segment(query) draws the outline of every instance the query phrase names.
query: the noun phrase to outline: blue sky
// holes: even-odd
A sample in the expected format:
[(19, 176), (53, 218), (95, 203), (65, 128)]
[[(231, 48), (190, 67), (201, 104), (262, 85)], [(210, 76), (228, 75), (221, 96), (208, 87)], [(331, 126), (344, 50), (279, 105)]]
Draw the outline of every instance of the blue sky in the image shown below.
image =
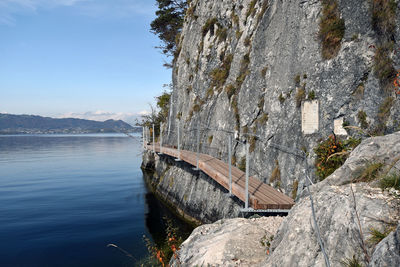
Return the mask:
[(166, 59), (155, 47), (160, 42), (149, 30), (156, 8), (154, 0), (0, 0), (0, 112), (19, 114), (33, 114), (57, 117), (75, 117), (102, 120), (110, 118), (130, 120), (138, 114), (150, 109), (148, 104), (154, 102), (154, 98), (163, 91), (163, 85), (171, 82), (171, 70), (165, 69), (162, 65)]

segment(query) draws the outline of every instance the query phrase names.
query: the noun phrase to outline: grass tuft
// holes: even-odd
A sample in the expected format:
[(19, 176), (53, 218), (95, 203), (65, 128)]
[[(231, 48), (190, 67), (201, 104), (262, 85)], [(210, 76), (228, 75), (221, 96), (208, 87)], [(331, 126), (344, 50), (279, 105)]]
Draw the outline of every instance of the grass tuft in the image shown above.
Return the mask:
[(400, 190), (400, 173), (392, 173), (394, 174), (390, 174), (382, 178), (379, 183), (380, 188), (385, 189), (389, 188), (393, 188), (397, 190)]
[(357, 113), (357, 117), (359, 122), (362, 129), (366, 129), (370, 126), (369, 125), (366, 119), (367, 119), (367, 115), (366, 115), (365, 111), (361, 110)]
[(384, 88), (391, 85), (396, 75), (396, 71), (393, 65), (393, 61), (390, 56), (392, 52), (394, 47), (394, 42), (390, 41), (382, 44), (383, 45), (378, 46), (375, 52), (373, 70), (374, 68), (375, 75), (379, 80)]
[(341, 42), (344, 36), (345, 30), (345, 24), (344, 19), (340, 18), (340, 14), (338, 4), (336, 0), (322, 0), (322, 15), (321, 20), (319, 26), (319, 37), (321, 41), (322, 45), (322, 59), (331, 59), (337, 56), (341, 46)]
[(396, 10), (397, 6), (395, 0), (371, 0), (371, 7), (372, 25), (374, 30), (380, 35), (393, 35), (396, 27)]
[(388, 236), (393, 229), (390, 227), (388, 227), (382, 232), (379, 230), (373, 227), (372, 226), (369, 230), (370, 237), (368, 240), (371, 244), (375, 245), (382, 241), (382, 240)]
[(296, 105), (298, 108), (301, 107), (301, 104), (304, 99), (305, 101), (306, 93), (306, 92), (304, 88), (298, 88), (297, 91), (295, 98), (296, 102)]
[(211, 36), (214, 35), (214, 29), (215, 25), (217, 22), (218, 21), (216, 17), (212, 18), (209, 18), (206, 22), (204, 26), (202, 28), (202, 36), (204, 37), (209, 31), (211, 32)]
[(363, 266), (360, 262), (356, 257), (354, 254), (352, 258), (346, 258), (340, 262), (342, 266), (347, 267), (363, 267)]
[(366, 166), (361, 168), (357, 177), (354, 181), (357, 182), (370, 182), (378, 178), (379, 178), (380, 171), (381, 172), (384, 165), (380, 162), (373, 162), (366, 164)]

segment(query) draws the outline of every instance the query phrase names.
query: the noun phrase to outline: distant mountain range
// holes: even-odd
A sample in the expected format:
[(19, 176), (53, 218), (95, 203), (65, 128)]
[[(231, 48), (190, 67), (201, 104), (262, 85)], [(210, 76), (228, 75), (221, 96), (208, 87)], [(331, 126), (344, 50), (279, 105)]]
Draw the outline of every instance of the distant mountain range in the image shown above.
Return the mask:
[[(129, 124), (121, 120), (107, 120), (103, 122), (98, 121), (70, 118), (57, 119), (48, 117), (44, 117), (32, 115), (22, 115), (4, 114), (0, 113), (0, 134), (32, 134), (65, 133), (97, 133), (130, 132), (137, 130)], [(136, 129), (140, 131), (142, 129)]]

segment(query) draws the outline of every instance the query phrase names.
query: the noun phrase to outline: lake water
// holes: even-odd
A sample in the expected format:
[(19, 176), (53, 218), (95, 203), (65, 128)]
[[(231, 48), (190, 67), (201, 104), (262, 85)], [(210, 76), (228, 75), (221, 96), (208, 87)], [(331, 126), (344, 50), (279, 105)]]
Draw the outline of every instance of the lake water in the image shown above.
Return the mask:
[(167, 216), (187, 232), (191, 230), (164, 208), (146, 188), (141, 169), (141, 145), (139, 135), (134, 138), (116, 134), (99, 134), (97, 135), (38, 135), (0, 136), (0, 266), (135, 266), (135, 261), (114, 248), (106, 246), (110, 243), (115, 244), (132, 254), (135, 259), (139, 260), (147, 255), (147, 250), (142, 239), (144, 235), (156, 241), (164, 238), (165, 227), (162, 217)]

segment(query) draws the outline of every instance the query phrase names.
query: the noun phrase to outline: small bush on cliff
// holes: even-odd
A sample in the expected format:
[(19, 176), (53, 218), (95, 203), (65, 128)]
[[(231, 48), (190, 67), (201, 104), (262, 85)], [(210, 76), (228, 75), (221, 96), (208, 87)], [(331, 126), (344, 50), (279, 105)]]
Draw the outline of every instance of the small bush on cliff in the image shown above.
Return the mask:
[(207, 20), (205, 24), (202, 28), (202, 35), (203, 37), (210, 31), (211, 36), (214, 35), (214, 27), (218, 20), (214, 17), (215, 18), (211, 18)]
[(373, 66), (376, 77), (379, 79), (383, 88), (386, 89), (386, 87), (391, 85), (396, 75), (395, 69), (393, 65), (393, 61), (390, 56), (393, 50), (394, 46), (393, 42), (389, 41), (382, 44), (382, 45), (378, 46), (375, 52), (374, 61), (374, 66)]
[(381, 179), (379, 183), (379, 185), (382, 189), (393, 188), (397, 190), (400, 190), (400, 173), (395, 173), (388, 175)]
[(169, 56), (173, 55), (177, 48), (177, 40), (176, 36), (180, 33), (183, 26), (183, 22), (187, 7), (187, 0), (178, 0), (174, 1), (164, 0), (156, 0), (158, 6), (158, 10), (156, 12), (156, 17), (151, 23), (151, 32), (158, 36), (161, 41), (162, 41), (162, 45), (156, 48), (160, 48), (163, 53)]
[(301, 104), (304, 99), (305, 101), (306, 93), (306, 92), (304, 88), (298, 88), (297, 91), (295, 98), (296, 102), (296, 107), (301, 107)]
[(211, 87), (217, 86), (217, 89), (221, 89), (222, 87), (225, 83), (227, 78), (228, 78), (233, 58), (233, 54), (229, 54), (224, 57), (221, 67), (219, 68), (214, 69), (211, 73)]
[(371, 0), (371, 7), (372, 25), (375, 31), (380, 35), (391, 35), (394, 33), (396, 25), (396, 12), (397, 6), (395, 0)]
[(153, 127), (152, 126), (154, 123), (156, 131), (156, 136), (158, 136), (161, 123), (166, 121), (169, 113), (170, 103), (171, 92), (167, 91), (164, 91), (160, 96), (156, 97), (155, 96), (156, 102), (156, 107), (150, 106), (151, 110), (150, 114), (142, 115), (141, 120), (142, 121), (135, 123), (139, 126)]
[(321, 142), (314, 150), (316, 154), (317, 158), (315, 162), (316, 170), (316, 174), (320, 179), (321, 181), (331, 174), (344, 163), (347, 158), (350, 151), (360, 144), (361, 140), (352, 138), (350, 138), (347, 140), (343, 141), (339, 139), (333, 135), (330, 135), (327, 140)]
[(390, 232), (394, 230), (394, 227), (386, 227), (384, 231), (381, 231), (376, 228), (372, 227), (369, 230), (370, 237), (368, 240), (371, 244), (376, 245), (380, 242), (386, 237), (390, 234)]
[(321, 20), (319, 26), (319, 37), (321, 41), (322, 45), (322, 55), (323, 59), (331, 59), (337, 56), (341, 46), (341, 42), (345, 32), (345, 24), (344, 19), (340, 18), (340, 14), (337, 1), (335, 0), (322, 0), (322, 15)]
[(366, 119), (367, 119), (367, 115), (366, 115), (365, 111), (361, 110), (357, 113), (357, 117), (362, 129), (366, 129), (370, 126), (369, 125)]
[(252, 16), (256, 13), (256, 9), (255, 6), (257, 2), (257, 0), (252, 0), (249, 5), (248, 9), (246, 13), (246, 20), (251, 14)]
[(360, 262), (354, 254), (352, 258), (346, 258), (340, 262), (342, 266), (347, 267), (363, 267), (363, 266)]

